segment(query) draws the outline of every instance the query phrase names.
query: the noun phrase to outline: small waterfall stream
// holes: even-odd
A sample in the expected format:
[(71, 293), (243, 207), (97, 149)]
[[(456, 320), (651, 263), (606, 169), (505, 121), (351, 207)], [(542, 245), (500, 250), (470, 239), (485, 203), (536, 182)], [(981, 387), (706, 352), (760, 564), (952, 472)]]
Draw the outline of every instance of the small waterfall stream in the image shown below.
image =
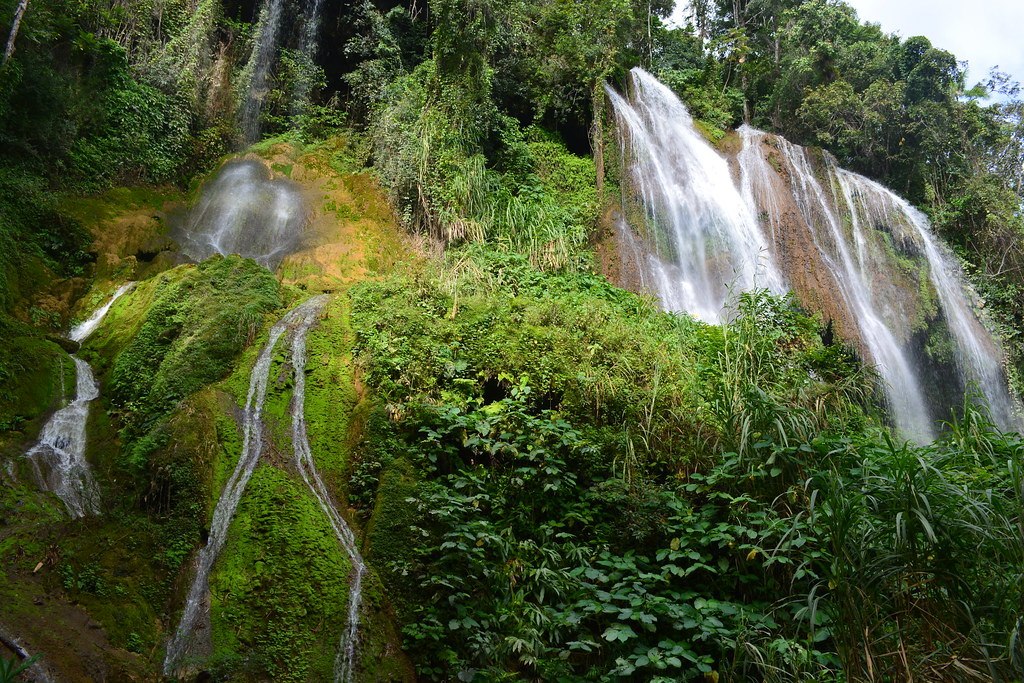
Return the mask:
[(358, 549), (355, 535), (334, 505), (316, 467), (308, 439), (305, 416), (305, 390), (306, 336), (326, 300), (326, 295), (311, 300), (312, 308), (295, 333), (292, 348), (292, 361), (294, 372), (294, 394), (292, 404), (292, 437), (297, 469), (327, 517), (342, 547), (348, 555), (353, 568), (353, 575), (351, 580), (346, 628), (342, 635), (335, 664), (335, 682), (340, 683), (350, 683), (353, 679), (358, 631), (362, 581), (366, 568)]
[[(306, 68), (315, 69), (318, 47), (323, 0), (307, 0), (303, 21), (300, 46), (300, 52), (306, 62)], [(292, 108), (294, 114), (301, 114), (309, 104), (313, 83), (309, 77), (300, 77), (296, 83)]]
[(185, 656), (195, 653), (200, 620), (208, 621), (209, 578), (214, 564), (225, 544), (229, 527), (248, 482), (260, 459), (263, 448), (262, 410), (266, 399), (269, 374), (275, 348), (287, 331), (292, 335), (291, 359), (294, 376), (294, 390), (291, 408), (293, 445), (296, 467), (326, 516), (342, 548), (348, 556), (353, 568), (346, 626), (341, 638), (335, 664), (335, 680), (344, 683), (352, 682), (356, 654), (362, 581), (366, 568), (357, 547), (355, 535), (335, 507), (316, 467), (308, 439), (304, 413), (305, 401), (306, 337), (326, 304), (326, 294), (309, 299), (292, 310), (273, 326), (252, 370), (243, 421), (243, 444), (240, 458), (215, 507), (207, 544), (198, 554), (196, 574), (190, 587), (179, 625), (167, 649), (164, 665), (164, 675), (173, 675), (183, 665)]
[(685, 311), (707, 322), (720, 322), (732, 286), (745, 290), (759, 285), (780, 293), (786, 290), (762, 231), (734, 184), (728, 164), (699, 134), (684, 104), (665, 86), (641, 68), (631, 70), (631, 95), (629, 101), (607, 86), (621, 135), (623, 155), (637, 194), (647, 212), (658, 259), (650, 261), (650, 278), (667, 309)]
[[(100, 395), (91, 367), (79, 357), (72, 355), (76, 370), (76, 393), (72, 402), (58, 410), (44, 425), (38, 442), (25, 455), (32, 465), (38, 483), (43, 490), (52, 492), (60, 498), (72, 518), (79, 518), (89, 514), (98, 514), (100, 510), (99, 490), (85, 456), (87, 441), (87, 423), (90, 403)], [(136, 283), (129, 282), (116, 290), (109, 301), (100, 308), (88, 319), (71, 330), (68, 338), (81, 343), (97, 328), (113, 304)]]
[(242, 495), (260, 458), (264, 446), (262, 412), (266, 397), (269, 374), (275, 347), (288, 328), (309, 315), (310, 302), (306, 302), (288, 313), (272, 327), (266, 344), (259, 354), (250, 376), (250, 383), (243, 415), (243, 442), (240, 457), (215, 507), (206, 544), (198, 553), (196, 572), (188, 594), (179, 625), (167, 649), (164, 665), (164, 675), (171, 675), (196, 644), (194, 639), (200, 617), (208, 621), (208, 600), (210, 572), (226, 541), (228, 530)]
[[(735, 156), (738, 179), (730, 172), (729, 163), (704, 140), (685, 107), (670, 90), (645, 71), (631, 71), (629, 100), (607, 88), (616, 116), (629, 179), (647, 217), (646, 257), (628, 259), (647, 272), (635, 278), (655, 290), (668, 310), (682, 310), (710, 322), (720, 321), (731, 283), (741, 290), (760, 285), (781, 293), (787, 280), (800, 293), (836, 317), (848, 336), (855, 337), (883, 380), (886, 404), (901, 435), (923, 443), (935, 438), (939, 421), (949, 419), (962, 402), (963, 390), (975, 390), (985, 398), (994, 422), (1006, 431), (1022, 428), (1019, 405), (1008, 389), (1000, 344), (980, 320), (954, 258), (939, 242), (923, 214), (878, 183), (839, 168), (828, 154), (816, 165), (805, 149), (746, 126), (738, 131), (743, 146)], [(637, 252), (636, 236), (619, 227), (620, 241), (627, 252)], [(948, 360), (941, 350), (925, 352), (923, 344), (951, 347)]]
[(263, 106), (269, 93), (270, 71), (275, 59), (278, 46), (284, 0), (267, 0), (260, 13), (256, 38), (254, 42), (247, 69), (249, 76), (248, 87), (245, 93), (240, 114), (240, 122), (245, 142), (251, 144), (259, 139), (261, 130)]

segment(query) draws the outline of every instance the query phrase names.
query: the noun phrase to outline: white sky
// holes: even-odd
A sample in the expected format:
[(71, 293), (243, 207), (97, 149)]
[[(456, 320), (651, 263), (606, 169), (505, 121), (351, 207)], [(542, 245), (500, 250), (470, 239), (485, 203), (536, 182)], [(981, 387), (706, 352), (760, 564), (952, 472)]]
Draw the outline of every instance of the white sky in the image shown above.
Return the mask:
[[(1018, 81), (1024, 81), (1024, 0), (845, 0), (856, 9), (861, 20), (880, 24), (884, 32), (897, 34), (904, 38), (917, 35), (927, 36), (935, 46), (952, 52), (959, 60), (968, 62), (967, 87), (986, 78), (990, 68), (997, 65), (1001, 71), (1009, 73)], [(678, 0), (675, 16), (681, 16), (687, 0)]]

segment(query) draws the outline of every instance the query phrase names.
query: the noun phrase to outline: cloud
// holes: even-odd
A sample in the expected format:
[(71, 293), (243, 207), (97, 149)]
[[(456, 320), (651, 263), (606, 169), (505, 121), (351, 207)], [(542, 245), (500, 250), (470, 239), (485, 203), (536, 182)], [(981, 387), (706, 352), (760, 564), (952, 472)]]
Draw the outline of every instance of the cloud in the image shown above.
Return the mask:
[(1019, 33), (1024, 24), (1024, 3), (1020, 0), (977, 0), (970, 2), (953, 0), (847, 0), (858, 12), (861, 20), (880, 24), (883, 30), (905, 37), (920, 35), (928, 37), (935, 46), (952, 52), (957, 58), (969, 62), (968, 85), (985, 78), (990, 68), (997, 66), (1019, 81), (1024, 79), (1024, 51)]

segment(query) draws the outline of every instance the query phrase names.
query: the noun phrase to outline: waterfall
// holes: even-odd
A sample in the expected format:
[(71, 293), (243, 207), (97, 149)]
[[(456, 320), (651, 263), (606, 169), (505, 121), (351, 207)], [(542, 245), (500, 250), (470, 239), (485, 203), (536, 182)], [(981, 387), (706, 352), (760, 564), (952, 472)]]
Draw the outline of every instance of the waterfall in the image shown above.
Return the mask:
[(355, 535), (333, 504), (316, 467), (308, 439), (304, 413), (305, 394), (306, 338), (308, 331), (326, 300), (326, 296), (319, 296), (309, 302), (314, 306), (300, 325), (293, 338), (292, 357), (294, 376), (294, 392), (291, 410), (292, 414), (292, 437), (297, 469), (324, 512), (340, 544), (347, 554), (353, 567), (353, 576), (350, 583), (347, 624), (341, 638), (335, 664), (335, 681), (339, 683), (350, 683), (353, 678), (359, 621), (362, 581), (366, 568), (357, 546)]
[(648, 260), (649, 277), (667, 309), (685, 311), (708, 322), (720, 322), (732, 286), (742, 290), (762, 286), (780, 294), (786, 289), (758, 223), (734, 183), (728, 162), (703, 139), (683, 103), (665, 86), (639, 67), (631, 71), (631, 96), (630, 101), (606, 86), (618, 122), (623, 156), (635, 190), (645, 210), (655, 242), (656, 258)]
[[(85, 456), (87, 441), (87, 423), (90, 403), (100, 395), (91, 367), (79, 357), (72, 355), (76, 371), (76, 393), (72, 402), (58, 410), (44, 425), (39, 440), (24, 456), (30, 461), (38, 483), (43, 490), (52, 492), (63, 501), (72, 519), (99, 513), (99, 490)], [(69, 339), (78, 342), (84, 341), (98, 326), (113, 304), (135, 284), (130, 282), (117, 289), (109, 301), (84, 322), (70, 330)]]
[[(311, 70), (315, 68), (318, 49), (318, 42), (321, 19), (321, 11), (323, 0), (308, 0), (301, 35), (300, 52), (305, 62), (305, 67)], [(293, 107), (293, 113), (298, 114), (303, 112), (308, 105), (313, 83), (307, 75), (303, 74), (299, 78), (295, 88)]]
[(265, 165), (255, 160), (237, 160), (226, 163), (216, 175), (203, 189), (200, 199), (187, 215), (180, 229), (174, 230), (184, 254), (198, 261), (215, 254), (236, 254), (253, 259), (269, 269), (274, 270), (286, 255), (295, 251), (300, 244), (306, 219), (305, 202), (298, 187), (284, 179), (275, 179)]
[(287, 329), (299, 323), (322, 303), (311, 300), (292, 310), (271, 328), (268, 340), (258, 356), (250, 377), (250, 383), (243, 416), (243, 443), (240, 457), (215, 507), (207, 542), (198, 554), (196, 571), (177, 630), (168, 646), (164, 663), (164, 674), (170, 676), (182, 663), (182, 659), (195, 645), (195, 632), (200, 615), (208, 620), (208, 613), (200, 613), (204, 607), (207, 611), (208, 585), (210, 572), (226, 541), (228, 529), (243, 493), (259, 460), (263, 449), (262, 412), (266, 397), (269, 374), (275, 347)]
[(644, 210), (648, 228), (640, 241), (628, 226), (616, 226), (624, 260), (641, 272), (632, 278), (657, 293), (666, 309), (686, 311), (709, 322), (719, 322), (730, 284), (741, 290), (760, 285), (780, 293), (788, 282), (807, 305), (833, 319), (846, 338), (857, 343), (882, 380), (886, 406), (900, 434), (921, 443), (935, 438), (939, 420), (949, 419), (961, 404), (963, 390), (976, 391), (986, 400), (993, 421), (1004, 430), (1021, 429), (1020, 404), (1009, 391), (1000, 344), (980, 318), (955, 259), (936, 237), (924, 215), (885, 187), (839, 167), (828, 153), (816, 164), (806, 149), (743, 125), (738, 132), (743, 145), (735, 157), (739, 178), (734, 178), (728, 162), (703, 139), (685, 107), (668, 88), (640, 69), (632, 70), (629, 100), (606, 87), (618, 124), (627, 180)]
[(255, 40), (247, 67), (248, 81), (248, 88), (245, 94), (240, 117), (241, 128), (246, 142), (251, 144), (259, 139), (262, 124), (261, 117), (264, 103), (269, 92), (269, 81), (270, 71), (276, 55), (280, 31), (284, 0), (267, 0), (261, 11)]
[[(893, 328), (903, 320), (888, 321), (884, 303), (872, 287), (872, 282), (891, 266), (886, 262), (867, 258), (864, 235), (858, 221), (853, 219), (853, 240), (844, 233), (843, 223), (831, 194), (825, 191), (814, 173), (805, 150), (779, 138), (775, 143), (789, 178), (790, 190), (804, 225), (809, 230), (821, 260), (830, 270), (839, 286), (841, 295), (863, 342), (882, 379), (889, 409), (900, 432), (906, 436), (922, 442), (932, 440), (935, 435), (933, 423), (926, 406), (920, 380)], [(762, 208), (775, 235), (781, 230), (782, 213), (778, 199), (778, 188), (771, 181), (773, 170), (760, 149), (765, 134), (744, 126), (740, 131), (744, 147), (738, 158), (745, 197), (753, 206)], [(851, 254), (851, 240), (856, 248)]]

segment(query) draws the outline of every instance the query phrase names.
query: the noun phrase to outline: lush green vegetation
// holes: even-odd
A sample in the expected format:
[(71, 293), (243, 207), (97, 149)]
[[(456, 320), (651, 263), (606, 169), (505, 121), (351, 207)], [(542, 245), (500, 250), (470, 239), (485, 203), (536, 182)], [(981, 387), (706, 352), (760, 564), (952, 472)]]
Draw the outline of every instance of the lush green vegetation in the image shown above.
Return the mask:
[[(1024, 661), (1024, 441), (996, 431), (973, 404), (936, 444), (918, 447), (896, 441), (876, 409), (875, 382), (854, 353), (793, 299), (745, 292), (722, 327), (667, 313), (595, 274), (594, 246), (619, 200), (617, 152), (603, 85), (620, 86), (629, 67), (645, 66), (681, 95), (710, 139), (744, 121), (831, 152), (843, 164), (886, 183), (924, 209), (957, 251), (1000, 329), (1019, 376), (1024, 376), (1024, 108), (1017, 85), (999, 73), (971, 88), (954, 56), (917, 37), (889, 36), (838, 0), (694, 1), (688, 27), (665, 26), (671, 2), (442, 0), (400, 3), (384, 13), (373, 3), (325, 3), (320, 53), (313, 59), (296, 47), (302, 3), (284, 0), (287, 18), (261, 110), (264, 139), (248, 150), (303, 187), (319, 222), (342, 232), (335, 250), (284, 265), (277, 275), (236, 256), (177, 267), (150, 254), (165, 198), (187, 195), (241, 139), (237, 107), (248, 86), (261, 2), (208, 0), (30, 0), (13, 56), (0, 69), (0, 454), (16, 467), (0, 469), (0, 543), (2, 626), (31, 628), (61, 672), (101, 659), (112, 677), (156, 676), (213, 506), (241, 451), (240, 419), (253, 362), (270, 324), (311, 291), (330, 293), (324, 319), (310, 332), (306, 412), (314, 458), (341, 510), (353, 519), (368, 563), (357, 679), (496, 680), (1017, 680)], [(321, 680), (330, 676), (347, 598), (350, 562), (291, 464), (289, 353), (275, 352), (266, 407), (266, 456), (249, 485), (212, 578), (210, 676), (224, 680)], [(54, 336), (116, 286), (108, 280), (140, 279), (81, 350), (104, 389), (90, 416), (88, 456), (103, 490), (103, 516), (67, 521), (55, 499), (36, 490), (17, 458), (73, 385), (68, 343)], [(105, 221), (130, 210), (149, 222), (144, 230)], [(397, 221), (415, 237), (406, 244), (387, 231)], [(3, 22), (15, 13), (16, 0), (0, 0)]]
[(940, 444), (920, 449), (890, 441), (865, 411), (870, 385), (843, 347), (822, 345), (819, 328), (789, 303), (758, 292), (742, 296), (734, 323), (717, 329), (665, 314), (591, 276), (542, 275), (520, 258), (470, 250), (448, 254), (446, 265), (407, 279), (362, 286), (354, 292), (354, 316), (364, 377), (379, 399), (353, 477), (354, 496), (375, 503), (369, 553), (399, 603), (408, 646), (422, 676), (431, 680), (699, 680), (715, 675), (734, 680), (839, 680), (871, 674), (900, 679), (907, 669), (938, 680), (952, 663), (981, 676), (1010, 676), (1020, 646), (1016, 638), (1024, 544), (1019, 533), (1021, 441), (996, 434), (974, 410)]

